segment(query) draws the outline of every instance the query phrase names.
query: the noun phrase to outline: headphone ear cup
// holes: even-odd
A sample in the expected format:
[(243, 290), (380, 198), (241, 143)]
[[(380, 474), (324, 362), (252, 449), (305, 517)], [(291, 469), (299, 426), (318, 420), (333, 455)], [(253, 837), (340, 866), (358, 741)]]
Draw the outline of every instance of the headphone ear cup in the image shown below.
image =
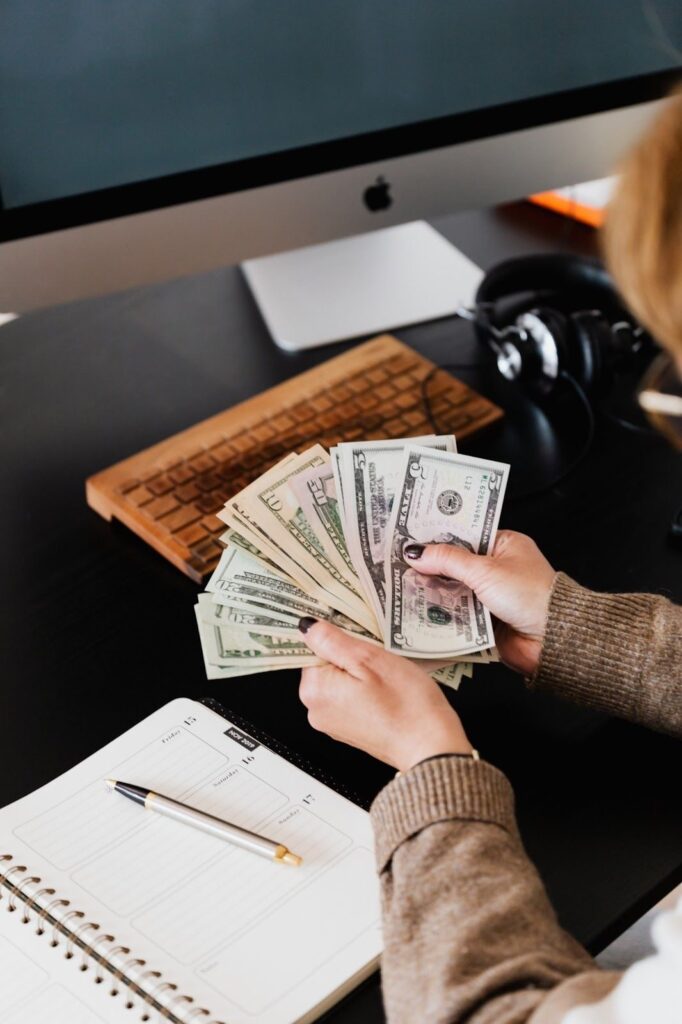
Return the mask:
[(549, 391), (569, 359), (568, 333), (569, 329), (567, 318), (559, 311), (546, 307), (540, 307), (531, 310), (517, 318), (516, 325), (529, 336), (524, 346), (524, 368), (523, 377), (529, 383), (539, 385), (545, 393)]
[(548, 307), (540, 307), (535, 312), (544, 322), (548, 328), (554, 340), (558, 358), (558, 367), (559, 371), (563, 370), (570, 357), (569, 340), (569, 326), (567, 317), (563, 313)]
[(571, 313), (569, 320), (573, 338), (569, 341), (572, 351), (571, 364), (567, 368), (575, 377), (580, 386), (588, 393), (595, 393), (605, 390), (611, 378), (611, 366), (607, 355), (611, 347), (612, 333), (610, 326), (601, 314), (591, 311)]

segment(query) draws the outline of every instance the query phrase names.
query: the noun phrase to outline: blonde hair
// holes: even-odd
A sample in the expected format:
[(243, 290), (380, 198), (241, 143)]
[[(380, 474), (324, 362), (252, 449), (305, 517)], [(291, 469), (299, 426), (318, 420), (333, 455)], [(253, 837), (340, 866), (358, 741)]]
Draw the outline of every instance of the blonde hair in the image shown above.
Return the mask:
[(653, 336), (682, 362), (682, 90), (672, 96), (622, 164), (615, 194), (609, 206), (603, 236), (603, 246), (607, 265), (624, 300), (634, 314)]

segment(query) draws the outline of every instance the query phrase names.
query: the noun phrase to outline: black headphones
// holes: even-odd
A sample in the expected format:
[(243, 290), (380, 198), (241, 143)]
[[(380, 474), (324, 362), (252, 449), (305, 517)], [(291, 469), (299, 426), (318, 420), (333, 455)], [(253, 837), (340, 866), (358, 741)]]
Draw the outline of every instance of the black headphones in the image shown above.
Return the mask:
[(507, 380), (520, 382), (545, 395), (549, 394), (560, 377), (570, 376), (591, 400), (608, 393), (616, 371), (637, 365), (653, 347), (652, 340), (625, 309), (605, 268), (596, 260), (562, 254), (530, 255), (496, 264), (486, 275), (477, 290), (474, 310), (460, 310), (460, 314), (472, 320), (478, 336), (494, 353), (499, 371)]

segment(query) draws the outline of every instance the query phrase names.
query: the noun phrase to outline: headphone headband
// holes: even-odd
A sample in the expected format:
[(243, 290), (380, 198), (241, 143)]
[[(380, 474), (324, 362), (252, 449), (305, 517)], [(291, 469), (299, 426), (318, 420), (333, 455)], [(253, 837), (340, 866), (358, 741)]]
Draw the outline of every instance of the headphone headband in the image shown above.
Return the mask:
[(586, 306), (595, 306), (608, 309), (621, 306), (610, 275), (599, 261), (569, 254), (549, 254), (545, 255), (531, 255), (504, 261), (494, 266), (485, 276), (478, 288), (475, 299), (476, 305), (494, 304), (500, 299), (517, 295), (546, 292), (565, 293), (568, 299), (573, 293)]

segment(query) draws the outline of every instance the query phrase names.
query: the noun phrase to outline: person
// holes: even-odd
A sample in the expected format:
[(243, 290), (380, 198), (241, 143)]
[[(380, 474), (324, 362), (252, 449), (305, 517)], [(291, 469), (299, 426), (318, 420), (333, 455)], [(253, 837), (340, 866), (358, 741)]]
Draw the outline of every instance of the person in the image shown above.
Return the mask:
[[(470, 1024), (637, 1024), (651, 1020), (664, 1024), (682, 1021), (682, 905), (657, 920), (654, 935), (660, 951), (621, 974), (600, 970), (588, 953), (559, 925), (539, 877), (524, 850), (515, 821), (513, 792), (502, 771), (476, 757), (461, 721), (437, 685), (416, 665), (351, 637), (327, 623), (304, 618), (299, 625), (307, 644), (326, 664), (304, 670), (299, 691), (313, 727), (364, 750), (399, 770), (397, 776), (377, 796), (370, 811), (380, 876), (385, 950), (381, 967), (384, 1000), (389, 1022), (466, 1022)], [(552, 567), (529, 537), (502, 529), (490, 556), (448, 544), (411, 545), (403, 553), (418, 572), (460, 580), (474, 591), (497, 619), (496, 641), (503, 662), (524, 676), (529, 686), (682, 738), (682, 608), (657, 595), (593, 593)], [(672, 369), (682, 365), (682, 96), (671, 100), (624, 165), (606, 227), (606, 260), (629, 306), (668, 352), (667, 365), (655, 368), (645, 390), (672, 438), (682, 436), (682, 391)]]

